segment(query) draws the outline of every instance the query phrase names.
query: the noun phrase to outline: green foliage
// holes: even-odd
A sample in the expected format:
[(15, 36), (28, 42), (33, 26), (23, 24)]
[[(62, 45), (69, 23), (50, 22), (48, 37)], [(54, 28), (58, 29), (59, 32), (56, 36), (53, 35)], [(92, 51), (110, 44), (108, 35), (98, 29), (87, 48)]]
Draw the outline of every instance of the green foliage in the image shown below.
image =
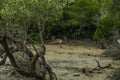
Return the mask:
[(103, 18), (97, 25), (97, 28), (95, 32), (93, 37), (95, 41), (96, 41), (101, 44), (104, 44), (105, 42), (106, 41), (110, 39), (108, 38), (110, 38), (112, 34), (111, 30), (112, 30), (114, 24), (112, 19), (108, 17), (107, 18)]
[[(85, 36), (86, 34), (87, 38), (89, 35), (89, 37), (93, 35), (95, 29), (95, 24), (97, 20), (96, 17), (96, 16), (99, 12), (99, 9), (100, 5), (96, 0), (92, 1), (94, 0), (76, 0), (70, 3), (67, 3), (63, 10), (64, 10), (63, 13), (63, 17), (58, 21), (54, 23), (51, 27), (55, 28), (58, 27), (63, 28), (61, 29), (66, 29), (66, 28), (69, 29), (69, 28), (73, 29), (72, 32), (73, 33), (69, 35), (78, 37), (82, 36), (80, 35)], [(71, 33), (71, 29), (70, 31), (67, 30), (67, 32), (65, 34)], [(90, 29), (94, 29), (94, 30), (91, 31)], [(89, 32), (87, 33), (84, 32)], [(52, 30), (54, 30), (53, 28)]]
[(120, 2), (119, 0), (101, 0), (101, 8), (100, 6), (101, 14), (102, 14), (100, 20), (98, 21), (97, 28), (95, 32), (93, 37), (98, 43), (103, 44), (111, 39), (109, 38), (112, 37), (114, 33), (114, 31), (114, 29), (116, 33), (116, 31), (120, 31), (120, 26), (119, 28), (120, 24), (120, 4), (119, 6)]
[(97, 14), (95, 13), (98, 13), (98, 7), (99, 7), (97, 2), (96, 1), (86, 0), (77, 0), (73, 3), (67, 5), (69, 6), (66, 6), (65, 10), (64, 8), (63, 21), (65, 20), (65, 24), (68, 24), (68, 26), (85, 25), (87, 22), (88, 21), (94, 21), (93, 17)]
[(113, 2), (110, 7), (109, 10), (110, 16), (113, 18), (114, 22), (114, 28), (115, 26), (118, 30), (119, 29), (120, 32), (120, 0), (113, 0)]
[[(5, 25), (2, 26), (6, 26), (7, 29), (10, 29), (10, 27), (15, 26), (23, 27), (23, 29), (25, 33), (26, 34), (22, 33), (25, 35), (27, 34), (29, 26), (30, 27), (34, 28), (34, 27), (34, 26), (38, 26), (36, 27), (35, 28), (38, 29), (37, 34), (33, 34), (35, 35), (31, 34), (33, 33), (29, 34), (34, 36), (33, 38), (37, 39), (38, 41), (38, 33), (40, 36), (40, 31), (41, 33), (44, 26), (45, 28), (45, 24), (52, 21), (57, 20), (61, 17), (62, 11), (62, 7), (58, 0), (0, 0), (0, 21), (1, 19), (5, 21)], [(33, 25), (34, 23), (35, 25)]]
[(32, 33), (28, 36), (31, 36), (29, 37), (38, 42), (40, 42), (40, 37), (38, 33)]
[(101, 3), (102, 4), (101, 8), (102, 10), (101, 11), (103, 19), (104, 17), (108, 17), (108, 16), (112, 18), (114, 22), (114, 26), (117, 26), (117, 23), (119, 25), (120, 20), (119, 22), (120, 18), (120, 7), (119, 3), (120, 5), (120, 0), (102, 0)]
[[(2, 31), (4, 31), (2, 27), (1, 26), (6, 26), (8, 27), (17, 26), (29, 29), (28, 31), (30, 36), (34, 39), (38, 41), (40, 40), (38, 36), (40, 33), (44, 25), (46, 29), (45, 28), (46, 32), (44, 34), (48, 37), (52, 35), (59, 36), (59, 35), (63, 36), (74, 37), (81, 38), (79, 37), (93, 38), (100, 43), (104, 43), (107, 40), (109, 40), (109, 38), (112, 34), (111, 35), (112, 31), (113, 28), (117, 28), (119, 31), (120, 33), (120, 0), (0, 0), (0, 2), (0, 35)], [(46, 33), (49, 33), (49, 35), (46, 35)]]

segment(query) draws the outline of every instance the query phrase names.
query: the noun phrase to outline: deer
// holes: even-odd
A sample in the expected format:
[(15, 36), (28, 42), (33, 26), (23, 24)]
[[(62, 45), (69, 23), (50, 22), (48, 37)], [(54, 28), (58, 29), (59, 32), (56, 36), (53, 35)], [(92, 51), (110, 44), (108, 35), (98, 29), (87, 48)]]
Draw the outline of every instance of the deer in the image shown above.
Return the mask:
[(60, 38), (55, 38), (55, 36), (51, 36), (52, 42), (50, 43), (55, 44), (59, 44), (59, 47), (62, 48), (62, 44), (64, 43), (64, 40)]

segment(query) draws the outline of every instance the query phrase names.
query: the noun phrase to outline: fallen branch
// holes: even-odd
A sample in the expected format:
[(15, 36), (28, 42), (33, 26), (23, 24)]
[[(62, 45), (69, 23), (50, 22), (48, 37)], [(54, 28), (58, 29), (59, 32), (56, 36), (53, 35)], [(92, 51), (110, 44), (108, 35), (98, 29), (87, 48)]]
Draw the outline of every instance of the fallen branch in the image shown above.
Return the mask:
[(109, 64), (105, 66), (101, 66), (99, 61), (95, 59), (96, 63), (97, 61), (98, 66), (96, 67), (99, 67), (101, 69), (105, 69), (108, 68), (106, 69), (114, 68), (110, 65), (112, 64)]
[(7, 43), (7, 39), (5, 35), (2, 42), (2, 45), (5, 50), (6, 54), (8, 57), (13, 67), (14, 67), (17, 72), (26, 77), (34, 77), (38, 78), (42, 80), (42, 76), (37, 74), (33, 74), (32, 71), (28, 72), (25, 71), (20, 68), (16, 63), (16, 61), (14, 57), (10, 51), (9, 50), (8, 44)]
[[(49, 80), (57, 80), (57, 78), (55, 74), (52, 70), (52, 69), (47, 63), (44, 57), (44, 56), (46, 52), (46, 47), (44, 45), (40, 46), (39, 45), (40, 51), (38, 51), (34, 45), (32, 45), (34, 49), (36, 52), (36, 53), (34, 56), (30, 49), (26, 47), (28, 46), (22, 44), (21, 42), (11, 38), (5, 35), (2, 40), (1, 43), (3, 47), (3, 50), (1, 55), (3, 55), (4, 53), (5, 56), (0, 63), (0, 64), (4, 64), (6, 62), (6, 58), (8, 57), (12, 65), (17, 72), (26, 77), (34, 77), (39, 80), (46, 80), (45, 77), (48, 73), (49, 77)], [(29, 57), (31, 62), (32, 62), (30, 67), (32, 68), (28, 71), (28, 72), (22, 68), (20, 68), (22, 67), (17, 65), (19, 64), (15, 61), (18, 59), (14, 56), (13, 56), (15, 52), (20, 51), (22, 51), (24, 48), (24, 53), (29, 55), (26, 55)], [(17, 48), (9, 48), (7, 41), (8, 42), (7, 40), (9, 40), (14, 43)], [(39, 73), (39, 71), (37, 71), (37, 67), (35, 66), (39, 65), (39, 68), (44, 70), (43, 71), (42, 73)], [(36, 63), (39, 62), (39, 64)], [(44, 67), (41, 67), (42, 66)]]
[(110, 64), (109, 64), (105, 66), (101, 66), (99, 61), (95, 59), (95, 60), (97, 63), (98, 64), (97, 67), (90, 69), (92, 68), (85, 68), (85, 67), (81, 69), (82, 74), (83, 73), (87, 76), (92, 76), (91, 73), (95, 73), (93, 72), (105, 69), (113, 69), (112, 65)]

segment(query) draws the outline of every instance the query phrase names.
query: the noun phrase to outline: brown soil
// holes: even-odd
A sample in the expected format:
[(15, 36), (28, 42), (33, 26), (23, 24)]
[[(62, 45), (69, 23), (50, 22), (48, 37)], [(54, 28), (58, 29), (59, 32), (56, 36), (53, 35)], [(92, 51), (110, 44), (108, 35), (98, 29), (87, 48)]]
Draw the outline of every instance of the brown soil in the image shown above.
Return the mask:
[[(84, 68), (88, 69), (93, 69), (97, 67), (97, 64), (95, 60), (96, 59), (100, 62), (101, 66), (104, 66), (110, 64), (115, 68), (120, 68), (120, 61), (118, 60), (113, 60), (110, 58), (101, 58), (100, 56), (105, 50), (97, 48), (94, 44), (89, 42), (80, 41), (76, 40), (78, 41), (72, 41), (68, 44), (66, 44), (62, 45), (62, 48), (59, 47), (59, 45), (46, 45), (47, 49), (47, 52), (45, 56), (49, 65), (52, 67), (58, 78), (58, 80), (106, 80), (107, 76), (112, 76), (111, 73), (112, 73), (114, 69), (110, 68), (111, 69), (98, 70), (91, 73), (85, 74), (81, 71)], [(8, 67), (10, 66), (8, 65), (4, 66), (1, 66), (0, 69), (0, 80), (36, 80), (31, 78), (26, 78), (18, 74), (16, 75), (11, 75), (13, 69)], [(8, 60), (6, 64), (9, 64), (9, 60)]]

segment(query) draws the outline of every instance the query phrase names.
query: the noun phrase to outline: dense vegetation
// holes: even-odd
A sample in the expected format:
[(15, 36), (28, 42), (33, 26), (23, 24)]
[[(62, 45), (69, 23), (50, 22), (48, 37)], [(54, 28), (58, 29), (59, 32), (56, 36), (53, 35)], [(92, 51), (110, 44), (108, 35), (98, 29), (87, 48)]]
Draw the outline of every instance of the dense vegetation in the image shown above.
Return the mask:
[[(53, 72), (51, 68), (47, 63), (44, 56), (46, 52), (46, 48), (44, 44), (43, 35), (44, 30), (47, 22), (56, 20), (60, 17), (62, 9), (62, 3), (59, 3), (59, 1), (53, 0), (52, 1), (46, 0), (0, 0), (0, 57), (3, 56), (3, 58), (0, 62), (0, 65), (4, 65), (6, 62), (7, 57), (9, 58), (11, 65), (12, 66), (13, 66), (15, 70), (23, 76), (28, 77), (32, 77), (37, 79), (38, 80), (57, 80), (55, 73)], [(34, 53), (28, 48), (26, 44), (29, 41), (31, 41), (31, 43), (35, 43), (32, 45), (33, 51), (34, 49), (36, 53), (34, 56)], [(31, 34), (35, 35), (35, 38), (35, 40), (37, 35), (37, 41), (39, 38), (39, 43), (33, 40), (34, 38), (34, 36), (30, 36), (32, 35)], [(31, 28), (34, 32), (34, 27), (36, 31), (37, 29), (37, 33), (35, 34), (34, 33), (30, 31)], [(36, 46), (34, 44), (36, 44), (38, 45), (37, 49)], [(20, 52), (16, 55), (18, 56), (15, 56), (16, 53)], [(32, 40), (31, 37), (33, 38)], [(23, 55), (18, 55), (21, 54)]]
[(51, 0), (53, 1), (45, 0), (33, 0), (27, 1), (19, 0), (21, 1), (15, 0), (0, 0), (0, 26), (2, 29), (0, 29), (0, 32), (3, 32), (2, 31), (4, 26), (7, 26), (16, 28), (16, 26), (20, 26), (23, 30), (27, 29), (27, 34), (35, 40), (38, 41), (40, 40), (40, 36), (41, 28), (44, 28), (44, 32), (43, 34), (44, 39), (51, 39), (51, 36), (55, 36), (61, 38), (64, 36), (68, 37), (69, 38), (78, 38), (76, 39), (84, 38), (88, 38), (92, 39), (101, 44), (103, 44), (107, 41), (105, 40), (109, 40), (111, 36), (115, 33), (120, 33), (120, 1), (118, 0)]

